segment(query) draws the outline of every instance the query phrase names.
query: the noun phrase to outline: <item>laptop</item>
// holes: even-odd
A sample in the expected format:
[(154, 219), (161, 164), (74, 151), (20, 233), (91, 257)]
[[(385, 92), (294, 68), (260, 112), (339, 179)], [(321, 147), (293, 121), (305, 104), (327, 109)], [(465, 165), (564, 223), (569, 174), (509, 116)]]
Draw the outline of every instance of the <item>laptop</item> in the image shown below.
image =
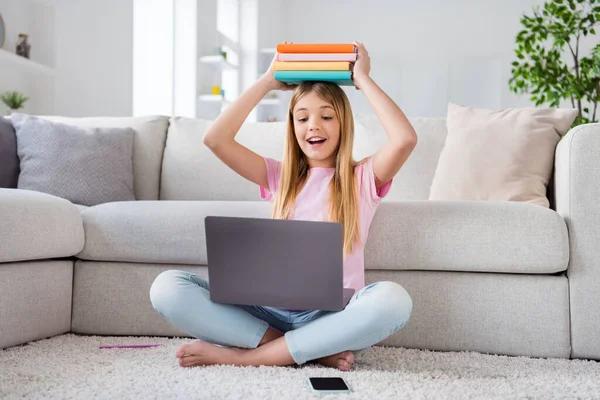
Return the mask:
[(355, 290), (343, 287), (343, 241), (342, 224), (332, 222), (306, 221), (224, 216), (206, 216), (205, 226), (210, 292), (211, 301), (220, 303), (277, 307), (293, 310), (315, 310), (340, 311), (346, 307)]

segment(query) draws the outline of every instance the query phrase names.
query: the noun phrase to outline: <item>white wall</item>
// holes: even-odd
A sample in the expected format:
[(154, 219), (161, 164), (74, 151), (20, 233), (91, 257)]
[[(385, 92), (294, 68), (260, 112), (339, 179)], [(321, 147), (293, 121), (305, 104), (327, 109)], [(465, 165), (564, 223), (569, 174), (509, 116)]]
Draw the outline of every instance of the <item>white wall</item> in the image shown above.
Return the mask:
[(133, 0), (56, 0), (56, 62), (57, 74), (56, 78), (55, 113), (67, 116), (132, 116), (132, 54), (133, 32)]
[[(286, 0), (259, 0), (258, 43), (260, 48), (274, 48), (277, 44), (287, 40), (284, 36), (286, 33), (283, 28), (292, 22), (292, 16), (285, 14), (287, 10), (282, 3)], [(299, 25), (300, 21), (293, 23)]]
[(197, 92), (197, 64), (198, 30), (197, 24), (198, 4), (197, 0), (176, 0), (174, 10), (174, 80), (173, 84), (175, 92), (173, 112), (174, 115), (193, 118), (196, 114)]
[[(514, 50), (514, 38), (520, 27), (519, 19), (523, 13), (531, 14), (532, 4), (543, 4), (543, 0), (452, 0), (425, 0), (418, 2), (410, 0), (305, 0), (301, 2), (284, 0), (259, 0), (258, 48), (271, 47), (285, 40), (297, 42), (347, 42), (358, 40), (365, 42), (372, 59), (372, 75), (378, 84), (387, 91), (410, 116), (445, 116), (448, 101), (493, 108), (529, 105), (528, 96), (519, 98), (508, 90), (508, 81)], [(47, 79), (24, 74), (0, 64), (0, 91), (25, 88), (34, 94), (25, 111), (36, 113), (54, 113), (69, 116), (132, 115), (133, 89), (133, 0), (0, 0), (0, 10), (8, 28), (7, 47), (14, 47), (17, 33), (24, 31), (32, 35), (32, 59), (56, 66), (55, 90), (50, 90)], [(216, 22), (213, 17), (217, 0), (198, 0), (198, 54), (205, 54), (214, 48)], [(372, 112), (362, 93), (351, 89), (346, 89), (356, 112)], [(210, 91), (208, 74), (213, 73), (200, 64), (198, 71), (198, 92)], [(32, 12), (31, 3), (55, 5), (54, 10), (44, 11), (36, 5)], [(597, 38), (588, 40), (582, 49), (585, 55)], [(53, 13), (54, 23), (49, 23), (48, 15)]]
[(134, 0), (133, 39), (133, 66), (133, 88), (132, 93), (133, 115), (137, 116), (150, 115), (173, 115), (173, 100), (174, 70), (173, 66), (174, 52), (174, 5), (172, 0)]
[[(370, 56), (372, 77), (400, 106), (408, 116), (445, 117), (448, 101), (482, 107), (499, 108), (533, 105), (526, 96), (519, 97), (510, 92), (508, 83), (515, 45), (514, 38), (521, 28), (520, 19), (523, 13), (531, 15), (532, 5), (543, 4), (543, 0), (505, 0), (501, 1), (461, 0), (425, 0), (418, 2), (411, 0), (305, 0), (301, 2), (283, 1), (281, 18), (284, 22), (278, 36), (265, 26), (261, 38), (264, 45), (268, 39), (280, 42), (286, 40), (298, 43), (349, 42), (356, 40), (364, 42)], [(346, 89), (356, 112), (373, 112), (362, 93), (353, 89)], [(264, 0), (262, 10), (268, 17), (270, 0)], [(592, 38), (586, 43), (594, 43)]]
[(0, 0), (0, 14), (2, 14), (6, 31), (6, 39), (2, 48), (7, 51), (15, 53), (19, 33), (24, 33), (29, 35), (28, 40), (32, 46), (30, 55), (30, 59), (45, 65), (54, 66), (54, 17), (53, 0), (41, 1), (37, 0)]

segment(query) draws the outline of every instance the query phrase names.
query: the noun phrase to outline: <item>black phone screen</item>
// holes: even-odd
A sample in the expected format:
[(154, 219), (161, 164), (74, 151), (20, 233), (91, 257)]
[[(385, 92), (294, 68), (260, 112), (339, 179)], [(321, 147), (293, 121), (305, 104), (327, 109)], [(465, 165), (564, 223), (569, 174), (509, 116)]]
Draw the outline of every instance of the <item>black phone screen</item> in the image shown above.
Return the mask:
[(348, 386), (347, 386), (342, 378), (336, 377), (319, 377), (315, 378), (309, 378), (311, 384), (314, 390), (321, 391), (349, 390)]

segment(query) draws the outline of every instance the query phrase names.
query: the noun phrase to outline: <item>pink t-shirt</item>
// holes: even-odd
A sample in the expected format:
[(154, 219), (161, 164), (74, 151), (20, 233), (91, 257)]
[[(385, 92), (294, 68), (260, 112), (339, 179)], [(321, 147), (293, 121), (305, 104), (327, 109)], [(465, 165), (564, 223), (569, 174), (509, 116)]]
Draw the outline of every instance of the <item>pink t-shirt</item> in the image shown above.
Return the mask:
[[(364, 279), (364, 245), (367, 241), (370, 224), (381, 200), (391, 189), (392, 179), (377, 191), (376, 189), (372, 163), (373, 156), (355, 167), (355, 173), (358, 178), (359, 206), (359, 219), (361, 236), (363, 245), (356, 243), (351, 254), (347, 255), (344, 261), (344, 287), (359, 290), (365, 286)], [(307, 182), (298, 196), (290, 219), (297, 220), (328, 221), (328, 209), (329, 185), (336, 168), (317, 167), (309, 169)], [(272, 201), (273, 195), (277, 190), (281, 171), (281, 163), (271, 158), (263, 157), (266, 163), (269, 188), (260, 187), (260, 195), (262, 199)]]

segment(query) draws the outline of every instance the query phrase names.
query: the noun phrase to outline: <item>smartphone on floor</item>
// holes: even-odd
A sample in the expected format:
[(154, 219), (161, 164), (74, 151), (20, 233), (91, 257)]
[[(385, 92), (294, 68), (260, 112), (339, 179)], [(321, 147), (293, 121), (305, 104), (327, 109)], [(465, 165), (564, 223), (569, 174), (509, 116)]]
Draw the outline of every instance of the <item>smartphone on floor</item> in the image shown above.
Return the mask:
[(339, 377), (309, 377), (308, 380), (313, 392), (321, 394), (335, 394), (350, 393), (351, 391), (348, 385), (343, 378)]

